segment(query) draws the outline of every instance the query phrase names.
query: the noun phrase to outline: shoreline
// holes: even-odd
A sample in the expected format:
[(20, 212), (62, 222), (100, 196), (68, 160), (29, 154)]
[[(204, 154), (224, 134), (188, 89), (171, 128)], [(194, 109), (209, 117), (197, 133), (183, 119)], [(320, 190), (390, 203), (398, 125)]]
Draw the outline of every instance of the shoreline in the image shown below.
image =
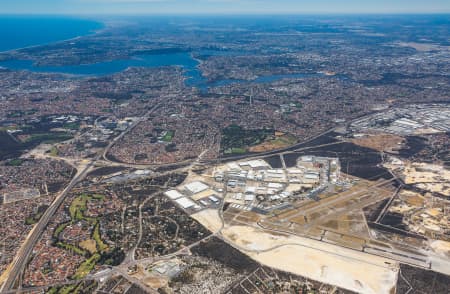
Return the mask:
[(96, 20), (92, 20), (92, 21), (101, 25), (101, 28), (90, 30), (86, 34), (80, 35), (75, 36), (70, 38), (47, 42), (33, 45), (31, 45), (4, 50), (0, 50), (0, 54), (11, 54), (16, 53), (22, 50), (31, 49), (52, 44), (64, 43), (65, 42), (75, 41), (81, 38), (86, 37), (93, 36), (98, 34), (104, 31), (110, 27), (104, 22), (101, 22)]

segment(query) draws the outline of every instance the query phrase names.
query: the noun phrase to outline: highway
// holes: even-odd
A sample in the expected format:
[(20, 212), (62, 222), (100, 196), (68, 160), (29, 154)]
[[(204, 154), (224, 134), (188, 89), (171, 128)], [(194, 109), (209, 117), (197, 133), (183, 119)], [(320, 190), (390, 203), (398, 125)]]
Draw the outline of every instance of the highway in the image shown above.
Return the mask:
[[(128, 165), (111, 161), (107, 157), (108, 153), (115, 143), (116, 143), (143, 121), (148, 118), (151, 113), (160, 107), (161, 103), (157, 103), (142, 116), (132, 123), (129, 127), (114, 138), (110, 142), (100, 154), (86, 164), (79, 167), (78, 172), (65, 189), (61, 192), (57, 196), (38, 222), (30, 232), (9, 267), (7, 276), (0, 290), (0, 293), (9, 293), (13, 290), (16, 281), (23, 271), (31, 254), (34, 247), (47, 227), (53, 217), (73, 188), (80, 182), (92, 171), (94, 166), (98, 163), (106, 165)], [(203, 161), (201, 158), (203, 153), (194, 161), (179, 162), (172, 164), (160, 165), (161, 167), (170, 166), (179, 167), (182, 163), (191, 164), (186, 168), (189, 169), (196, 164), (211, 164), (248, 158), (258, 158), (270, 155), (280, 154), (291, 151), (302, 150), (306, 150), (312, 148), (316, 148), (319, 146), (304, 146), (320, 137), (333, 131), (336, 128), (332, 128), (303, 142), (284, 148), (256, 154), (248, 154), (240, 156), (236, 156)], [(217, 233), (212, 235), (220, 236), (223, 226)], [(144, 166), (149, 167), (160, 167), (154, 165)], [(133, 263), (132, 257), (128, 262)], [(222, 224), (224, 218), (221, 214)], [(328, 144), (339, 144), (339, 142)], [(173, 170), (166, 173), (173, 173)]]
[[(308, 147), (303, 146), (313, 141), (322, 136), (332, 132), (337, 128), (333, 128), (323, 132), (300, 143), (283, 148), (268, 151), (259, 153), (252, 153), (241, 155), (225, 157), (222, 157), (215, 159), (203, 161), (200, 163), (209, 164), (213, 164), (240, 160), (254, 158), (258, 158), (265, 157), (271, 155), (278, 155), (283, 153), (290, 152), (305, 150), (307, 149), (321, 147), (320, 145)], [(342, 143), (341, 141), (336, 143)]]
[(85, 178), (85, 177), (92, 168), (95, 161), (91, 161), (85, 168), (78, 172), (76, 176), (71, 181), (67, 187), (57, 196), (53, 202), (45, 212), (39, 221), (30, 232), (27, 237), (22, 246), (19, 250), (10, 266), (10, 270), (8, 275), (0, 290), (0, 292), (7, 291), (12, 289), (17, 278), (22, 272), (33, 249), (42, 234), (47, 227), (52, 217), (66, 198), (66, 197), (74, 186)]
[(133, 129), (141, 122), (145, 120), (148, 116), (160, 106), (160, 104), (156, 104), (143, 116), (138, 119), (130, 126), (111, 141), (101, 154), (98, 155), (84, 166), (79, 167), (78, 172), (63, 191), (58, 195), (45, 212), (39, 221), (30, 232), (10, 265), (7, 271), (9, 271), (1, 288), (0, 289), (0, 293), (8, 292), (13, 288), (16, 280), (22, 273), (34, 247), (47, 227), (51, 219), (66, 198), (69, 193), (77, 184), (83, 180), (92, 169), (97, 161), (105, 157), (108, 152), (113, 145), (124, 136)]

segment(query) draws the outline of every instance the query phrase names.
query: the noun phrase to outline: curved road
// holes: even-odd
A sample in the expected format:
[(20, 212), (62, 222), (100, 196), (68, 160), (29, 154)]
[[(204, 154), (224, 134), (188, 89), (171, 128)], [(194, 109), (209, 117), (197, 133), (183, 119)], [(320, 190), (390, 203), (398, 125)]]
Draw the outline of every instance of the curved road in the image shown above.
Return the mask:
[(42, 234), (47, 227), (51, 219), (65, 199), (72, 188), (86, 176), (93, 166), (95, 161), (92, 161), (73, 178), (69, 184), (56, 198), (50, 206), (45, 212), (39, 221), (30, 232), (22, 246), (19, 250), (9, 268), (9, 273), (0, 290), (0, 292), (7, 291), (12, 289), (17, 278), (23, 270), (32, 250)]
[(111, 141), (101, 154), (97, 156), (85, 166), (78, 169), (78, 172), (68, 185), (55, 199), (43, 215), (39, 221), (30, 232), (7, 270), (6, 277), (4, 282), (0, 289), (0, 293), (2, 293), (13, 289), (15, 282), (24, 269), (30, 255), (35, 245), (48, 225), (52, 217), (64, 201), (66, 197), (76, 184), (83, 180), (92, 169), (95, 163), (105, 156), (112, 146), (125, 135), (138, 125), (139, 123), (143, 121), (155, 110), (160, 106), (160, 104), (156, 104), (143, 116), (138, 119), (130, 126)]
[[(103, 151), (83, 168), (79, 169), (79, 171), (69, 184), (56, 198), (35, 226), (31, 231), (16, 255), (8, 270), (9, 272), (0, 290), (1, 293), (5, 292), (9, 292), (13, 289), (15, 282), (24, 269), (28, 259), (35, 245), (48, 225), (52, 217), (56, 212), (74, 186), (85, 178), (87, 174), (91, 171), (94, 165), (97, 161), (101, 162), (101, 158), (107, 162), (113, 163), (106, 156), (112, 146), (143, 121), (154, 111), (159, 107), (161, 103), (159, 103), (154, 106), (144, 115), (138, 119), (124, 131), (114, 138)], [(304, 145), (326, 134), (332, 132), (336, 128), (332, 128), (303, 142), (284, 148), (256, 154), (249, 154), (218, 159), (201, 161), (201, 157), (194, 163), (211, 164), (248, 158), (255, 158), (283, 153), (300, 149), (309, 149)]]

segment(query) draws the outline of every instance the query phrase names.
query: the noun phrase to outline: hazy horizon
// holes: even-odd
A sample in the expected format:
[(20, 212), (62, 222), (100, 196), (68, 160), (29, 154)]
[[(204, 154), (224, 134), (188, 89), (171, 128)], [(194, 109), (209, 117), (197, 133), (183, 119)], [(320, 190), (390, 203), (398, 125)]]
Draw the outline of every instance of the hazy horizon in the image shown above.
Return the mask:
[(0, 14), (7, 15), (29, 14), (40, 15), (44, 14), (51, 15), (223, 15), (266, 15), (339, 14), (450, 14), (450, 1), (440, 0), (431, 0), (426, 2), (418, 0), (402, 0), (392, 1), (384, 0), (376, 1), (354, 0), (320, 0), (312, 2), (305, 0), (280, 0), (276, 1), (266, 0), (150, 0), (43, 0), (39, 1), (29, 0), (18, 0), (0, 4)]

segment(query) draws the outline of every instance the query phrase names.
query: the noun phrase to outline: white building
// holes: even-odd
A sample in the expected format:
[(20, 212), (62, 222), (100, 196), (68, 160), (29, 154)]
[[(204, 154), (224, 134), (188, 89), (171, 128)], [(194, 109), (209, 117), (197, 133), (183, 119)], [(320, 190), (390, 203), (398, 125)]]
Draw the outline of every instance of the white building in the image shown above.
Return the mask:
[(245, 167), (249, 167), (255, 170), (265, 169), (270, 168), (270, 165), (266, 162), (263, 160), (250, 160), (252, 161), (248, 161), (239, 163), (240, 166)]
[(244, 200), (247, 201), (253, 201), (255, 199), (255, 195), (253, 194), (246, 194)]
[(193, 194), (196, 194), (206, 190), (209, 189), (209, 186), (208, 186), (203, 183), (199, 181), (195, 181), (197, 182), (188, 183), (190, 184), (185, 185), (185, 189), (189, 192)]
[(185, 196), (176, 190), (171, 190), (164, 193), (164, 194), (170, 198), (170, 199), (174, 200)]
[(279, 189), (283, 188), (283, 185), (279, 183), (275, 183), (271, 182), (269, 183), (268, 184), (268, 188), (275, 189)]
[(186, 209), (191, 208), (196, 206), (196, 204), (191, 200), (189, 198), (183, 197), (178, 199), (174, 201), (183, 208)]
[(256, 192), (256, 187), (250, 186), (248, 187), (247, 187), (245, 192), (248, 193), (252, 194)]

